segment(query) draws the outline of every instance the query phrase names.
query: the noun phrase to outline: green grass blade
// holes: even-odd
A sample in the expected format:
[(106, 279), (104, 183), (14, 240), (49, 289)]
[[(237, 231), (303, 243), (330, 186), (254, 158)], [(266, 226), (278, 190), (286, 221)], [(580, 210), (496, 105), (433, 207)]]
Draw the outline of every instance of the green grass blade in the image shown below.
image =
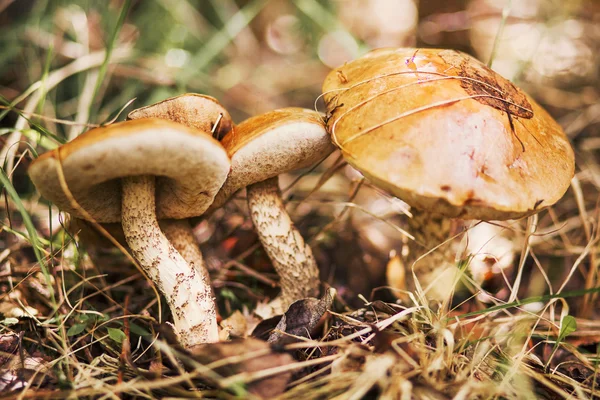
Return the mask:
[(35, 227), (17, 192), (10, 181), (4, 170), (5, 169), (0, 169), (0, 182), (14, 203), (22, 217), (29, 236), (29, 240), (32, 245), (33, 250), (47, 284), (53, 306), (55, 307), (55, 311), (58, 306), (56, 301), (50, 273), (44, 260), (44, 257), (40, 250), (40, 241)]
[(210, 64), (223, 50), (231, 41), (234, 37), (242, 31), (249, 23), (267, 4), (269, 0), (253, 0), (231, 17), (231, 18), (222, 29), (216, 32), (196, 54), (190, 61), (189, 67), (182, 71), (178, 78), (179, 83), (184, 85), (200, 71)]
[[(14, 108), (14, 104), (11, 103), (0, 94), (0, 103), (8, 108), (7, 112), (12, 110), (27, 121), (32, 129), (41, 135), (42, 138), (50, 139), (54, 141), (58, 144), (62, 144), (66, 143), (66, 140), (56, 135), (49, 131), (39, 124), (35, 122), (30, 118), (28, 117), (18, 109)], [(22, 132), (24, 135), (25, 133), (23, 130)], [(41, 137), (39, 140), (42, 141)]]
[[(32, 245), (33, 245), (27, 233), (16, 230), (7, 225), (3, 224), (1, 224), (2, 230), (8, 233), (10, 233), (18, 237), (20, 237), (24, 240)], [(46, 239), (38, 237), (38, 249), (41, 249), (50, 245), (50, 241)]]
[(457, 318), (462, 319), (485, 314), (516, 307), (538, 302), (544, 302), (555, 299), (578, 297), (588, 294), (600, 293), (600, 287), (596, 287), (594, 288), (568, 291), (557, 294), (537, 296), (527, 298), (522, 300), (518, 300), (513, 302), (495, 306), (482, 310), (475, 311), (463, 314), (451, 319)]
[(508, 0), (508, 1), (504, 8), (503, 7), (502, 15), (499, 27), (495, 37), (490, 57), (486, 65), (491, 68), (492, 65), (497, 53), (499, 46), (500, 41), (503, 35), (504, 30), (508, 16), (509, 16), (512, 4), (512, 0)]
[(102, 64), (100, 67), (94, 90), (90, 104), (90, 108), (88, 114), (91, 120), (92, 113), (95, 109), (95, 99), (104, 80), (107, 71), (108, 65), (120, 31), (123, 25), (130, 7), (131, 0), (126, 0), (123, 5), (116, 24), (111, 34), (111, 36), (106, 48), (106, 54)]
[(37, 105), (38, 114), (42, 115), (47, 94), (46, 85), (47, 80), (51, 66), (52, 61), (54, 53), (53, 46), (51, 45), (48, 50), (45, 61), (41, 79), (40, 78), (41, 83), (40, 92), (42, 93), (39, 101)]

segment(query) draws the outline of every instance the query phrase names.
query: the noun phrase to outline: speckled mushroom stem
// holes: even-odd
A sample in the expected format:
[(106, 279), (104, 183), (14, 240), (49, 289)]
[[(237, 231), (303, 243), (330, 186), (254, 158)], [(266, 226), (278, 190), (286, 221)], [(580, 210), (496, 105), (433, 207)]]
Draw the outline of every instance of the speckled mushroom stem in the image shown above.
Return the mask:
[(165, 297), (173, 315), (175, 330), (183, 347), (190, 348), (197, 344), (218, 341), (218, 332), (215, 305), (209, 282), (203, 274), (190, 266), (167, 239), (160, 228), (155, 213), (155, 178), (148, 176), (122, 178), (122, 224), (126, 240), (134, 256)]
[(192, 228), (188, 219), (178, 220), (169, 219), (159, 221), (160, 228), (167, 239), (185, 260), (191, 266), (196, 269), (206, 282), (210, 282), (210, 278), (204, 259), (193, 232)]
[(311, 250), (294, 225), (285, 209), (278, 183), (278, 177), (274, 177), (247, 187), (247, 198), (251, 217), (262, 244), (280, 278), (282, 307), (286, 308), (294, 301), (308, 297), (317, 297), (319, 290), (319, 271)]
[[(459, 271), (455, 262), (450, 242), (446, 243), (453, 233), (453, 221), (448, 218), (417, 209), (411, 207), (412, 218), (408, 219), (409, 232), (416, 238), (408, 242), (408, 253), (403, 259), (407, 273), (408, 290), (413, 290), (418, 286), (413, 278), (413, 272), (421, 288), (426, 290), (427, 298), (434, 300), (447, 300), (455, 288), (455, 280)], [(424, 255), (434, 248), (429, 254)]]

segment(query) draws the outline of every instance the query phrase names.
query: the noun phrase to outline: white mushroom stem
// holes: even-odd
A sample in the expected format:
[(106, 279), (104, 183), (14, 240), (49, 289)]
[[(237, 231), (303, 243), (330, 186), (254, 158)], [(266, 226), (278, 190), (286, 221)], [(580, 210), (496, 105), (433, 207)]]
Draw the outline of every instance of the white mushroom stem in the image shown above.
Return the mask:
[(165, 297), (173, 315), (175, 330), (183, 347), (190, 348), (197, 344), (218, 341), (218, 330), (214, 300), (209, 282), (205, 276), (190, 266), (171, 244), (160, 229), (155, 214), (155, 178), (148, 176), (122, 178), (122, 224), (126, 240), (134, 256)]
[(182, 220), (161, 220), (159, 223), (160, 228), (167, 239), (185, 260), (191, 266), (208, 282), (210, 282), (209, 274), (202, 254), (190, 225), (189, 220), (184, 219)]
[(311, 250), (295, 227), (285, 209), (278, 183), (278, 178), (274, 177), (247, 187), (247, 198), (251, 217), (262, 244), (280, 278), (282, 307), (286, 308), (294, 301), (308, 297), (317, 297), (319, 290), (319, 271)]

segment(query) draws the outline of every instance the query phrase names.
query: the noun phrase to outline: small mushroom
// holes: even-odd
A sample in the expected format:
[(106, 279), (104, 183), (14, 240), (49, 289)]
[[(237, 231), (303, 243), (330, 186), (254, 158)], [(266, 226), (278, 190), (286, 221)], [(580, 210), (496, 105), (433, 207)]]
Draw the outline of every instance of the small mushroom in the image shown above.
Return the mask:
[[(232, 129), (234, 124), (228, 111), (222, 106), (218, 100), (210, 96), (192, 93), (187, 93), (182, 95), (166, 99), (157, 103), (131, 111), (127, 117), (130, 121), (145, 118), (157, 118), (174, 122), (196, 129), (207, 134), (211, 134), (217, 139), (221, 138)], [(201, 252), (194, 237), (192, 229), (188, 220), (160, 220), (160, 227), (167, 238), (188, 263), (193, 264), (198, 271), (208, 279), (208, 272)]]
[(130, 121), (143, 118), (158, 118), (173, 121), (189, 127), (197, 129), (203, 132), (211, 132), (215, 138), (220, 139), (233, 128), (233, 122), (230, 115), (226, 109), (220, 104), (218, 100), (210, 96), (193, 93), (187, 93), (182, 95), (166, 99), (157, 103), (134, 110), (129, 113), (127, 117)]
[[(451, 218), (490, 220), (514, 219), (534, 214), (558, 201), (568, 188), (574, 173), (574, 154), (567, 138), (559, 125), (532, 99), (513, 84), (470, 56), (453, 50), (388, 48), (373, 51), (332, 71), (325, 80), (323, 90), (328, 113), (327, 128), (334, 142), (348, 162), (374, 184), (410, 204), (413, 218), (408, 221), (416, 239), (404, 264), (411, 267), (415, 260), (450, 237)], [(437, 271), (438, 263), (453, 264), (445, 254), (442, 259), (428, 258), (414, 264), (415, 275), (427, 285), (437, 278), (443, 287), (439, 298), (447, 295), (452, 288)]]
[(232, 161), (232, 169), (225, 183), (219, 192), (210, 208), (212, 210), (221, 206), (238, 190), (247, 187), (247, 195), (250, 214), (262, 244), (280, 277), (281, 295), (281, 306), (285, 308), (295, 300), (318, 295), (320, 283), (318, 269), (311, 250), (295, 227), (285, 209), (278, 183), (277, 176), (283, 173), (310, 166), (322, 160), (334, 150), (326, 132), (320, 115), (314, 111), (298, 108), (284, 108), (250, 118), (241, 123), (225, 136), (221, 142), (228, 152)]
[(78, 218), (92, 219), (100, 223), (121, 222), (126, 240), (134, 256), (165, 297), (172, 311), (175, 330), (183, 346), (188, 348), (200, 343), (218, 341), (218, 333), (215, 305), (209, 281), (188, 264), (165, 237), (156, 219), (183, 219), (202, 214), (212, 202), (215, 195), (225, 180), (230, 167), (230, 161), (223, 147), (206, 133), (171, 122), (150, 118), (118, 123), (86, 132), (70, 142), (37, 158), (30, 166), (29, 173), (33, 182), (44, 197)]

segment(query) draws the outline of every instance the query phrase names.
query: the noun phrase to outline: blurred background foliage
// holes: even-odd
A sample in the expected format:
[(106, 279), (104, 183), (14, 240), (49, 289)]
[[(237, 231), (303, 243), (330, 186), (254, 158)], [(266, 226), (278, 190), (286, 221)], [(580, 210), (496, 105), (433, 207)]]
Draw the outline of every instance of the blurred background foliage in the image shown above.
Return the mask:
[[(228, 107), (237, 120), (278, 107), (293, 105), (311, 107), (320, 92), (320, 84), (329, 69), (359, 56), (372, 48), (387, 46), (412, 46), (454, 48), (473, 54), (486, 63), (494, 53), (493, 67), (507, 77), (523, 85), (560, 117), (579, 107), (595, 103), (597, 99), (600, 34), (600, 3), (592, 0), (525, 0), (515, 1), (467, 0), (427, 1), (405, 0), (198, 0), (130, 0), (126, 1), (4, 0), (0, 2), (0, 92), (6, 99), (13, 100), (44, 75), (88, 54), (111, 47), (113, 56), (91, 105), (90, 122), (104, 122), (132, 98), (138, 98), (132, 106), (139, 106), (187, 91), (203, 92), (215, 96)], [(44, 103), (51, 115), (67, 119), (74, 117), (86, 85), (97, 66), (64, 79), (58, 87), (47, 94), (50, 101)], [(66, 128), (58, 126), (55, 130), (61, 135)], [(124, 21), (118, 20), (122, 12), (126, 13)]]

